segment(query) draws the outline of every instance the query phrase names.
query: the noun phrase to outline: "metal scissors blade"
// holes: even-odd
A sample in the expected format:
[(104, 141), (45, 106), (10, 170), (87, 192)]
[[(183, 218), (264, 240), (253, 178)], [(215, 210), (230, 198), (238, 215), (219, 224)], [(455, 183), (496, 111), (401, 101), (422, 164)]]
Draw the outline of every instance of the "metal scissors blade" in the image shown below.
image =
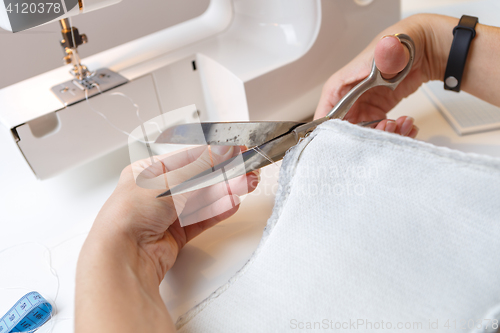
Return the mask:
[(304, 123), (294, 122), (207, 122), (203, 123), (193, 123), (183, 124), (171, 127), (162, 132), (154, 143), (186, 144), (193, 145), (232, 145), (252, 147), (260, 145), (290, 131), (290, 129)]
[[(203, 131), (201, 142), (196, 143), (201, 144), (221, 144), (256, 146), (255, 148), (246, 151), (241, 154), (217, 165), (195, 176), (173, 188), (159, 195), (158, 197), (169, 196), (173, 194), (180, 194), (214, 185), (245, 174), (258, 169), (282, 159), (287, 151), (315, 129), (321, 123), (330, 119), (343, 119), (353, 104), (361, 95), (372, 87), (385, 86), (394, 90), (410, 71), (414, 61), (415, 47), (411, 38), (403, 34), (395, 35), (409, 50), (410, 58), (406, 67), (392, 79), (384, 79), (373, 60), (371, 74), (347, 93), (325, 117), (308, 123), (281, 122), (272, 122), (232, 123), (241, 125), (240, 129), (244, 133), (231, 133), (232, 127), (229, 123), (208, 123), (202, 127)], [(156, 142), (194, 144), (197, 139), (195, 135), (187, 134), (194, 129), (191, 125), (181, 125), (160, 136)], [(382, 120), (378, 120), (357, 124), (363, 126), (372, 126)], [(251, 137), (251, 133), (256, 133), (255, 137)]]
[(299, 139), (293, 131), (288, 131), (290, 132), (262, 144), (253, 149), (249, 149), (241, 154), (223, 162), (197, 175), (159, 195), (157, 197), (169, 196), (173, 194), (180, 194), (191, 191), (200, 189), (226, 181), (256, 170), (275, 162), (281, 160), (284, 156), (287, 150), (297, 144)]

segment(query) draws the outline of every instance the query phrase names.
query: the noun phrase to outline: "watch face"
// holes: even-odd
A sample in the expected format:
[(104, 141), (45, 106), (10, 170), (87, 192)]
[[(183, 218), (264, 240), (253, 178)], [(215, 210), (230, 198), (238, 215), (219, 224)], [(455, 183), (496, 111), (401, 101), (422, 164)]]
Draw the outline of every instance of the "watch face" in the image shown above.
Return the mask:
[(72, 9), (78, 5), (78, 0), (3, 0), (5, 8), (0, 8), (0, 11), (5, 11), (9, 20), (12, 32), (17, 32), (29, 29), (46, 23), (63, 16)]

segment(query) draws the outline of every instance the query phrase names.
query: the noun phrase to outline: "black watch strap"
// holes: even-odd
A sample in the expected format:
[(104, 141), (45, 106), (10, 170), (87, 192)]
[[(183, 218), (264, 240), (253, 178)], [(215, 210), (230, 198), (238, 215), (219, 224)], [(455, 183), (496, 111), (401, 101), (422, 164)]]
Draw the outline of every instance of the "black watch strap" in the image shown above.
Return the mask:
[(453, 30), (453, 34), (454, 36), (448, 59), (447, 65), (444, 78), (444, 89), (459, 92), (463, 73), (471, 41), (476, 36), (475, 27), (478, 21), (478, 17), (463, 15), (460, 20), (458, 25)]

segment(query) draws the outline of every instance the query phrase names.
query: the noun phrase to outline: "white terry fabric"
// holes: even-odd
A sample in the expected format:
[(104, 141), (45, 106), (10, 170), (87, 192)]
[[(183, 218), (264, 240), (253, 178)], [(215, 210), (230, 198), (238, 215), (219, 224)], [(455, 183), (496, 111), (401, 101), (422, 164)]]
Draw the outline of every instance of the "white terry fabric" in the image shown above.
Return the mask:
[[(483, 319), (485, 314), (500, 301), (500, 160), (438, 147), (411, 139), (338, 121), (328, 121), (286, 155), (280, 175), (280, 185), (273, 213), (269, 220), (260, 245), (249, 262), (228, 282), (207, 299), (179, 319), (177, 325), (181, 332), (281, 332), (317, 329), (336, 328), (342, 331), (381, 331), (380, 325), (390, 322), (393, 331), (466, 332), (464, 321)], [(401, 324), (407, 328), (396, 329)]]

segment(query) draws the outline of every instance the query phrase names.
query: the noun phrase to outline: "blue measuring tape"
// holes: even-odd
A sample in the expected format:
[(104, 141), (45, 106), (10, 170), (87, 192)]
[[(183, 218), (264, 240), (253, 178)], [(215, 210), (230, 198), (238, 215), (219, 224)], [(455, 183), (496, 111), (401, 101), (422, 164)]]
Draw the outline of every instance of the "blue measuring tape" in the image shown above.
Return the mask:
[(37, 292), (30, 292), (22, 297), (0, 320), (0, 333), (21, 332), (32, 332), (36, 330), (46, 322), (51, 317), (52, 309), (52, 305), (47, 301)]

